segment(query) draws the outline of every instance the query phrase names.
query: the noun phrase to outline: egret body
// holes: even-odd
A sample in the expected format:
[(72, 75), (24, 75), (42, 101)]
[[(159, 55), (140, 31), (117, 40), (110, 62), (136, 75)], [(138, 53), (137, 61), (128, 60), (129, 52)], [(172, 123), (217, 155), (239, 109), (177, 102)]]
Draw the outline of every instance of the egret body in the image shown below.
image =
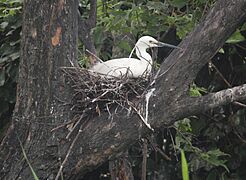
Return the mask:
[(139, 59), (128, 57), (130, 58), (121, 58), (109, 60), (105, 62), (98, 63), (89, 69), (92, 71), (100, 74), (101, 75), (109, 77), (121, 77), (125, 76), (130, 78), (147, 77), (150, 75), (152, 67), (153, 61), (151, 55), (146, 51), (148, 48), (157, 47), (162, 47), (164, 46), (174, 48), (179, 48), (179, 47), (164, 43), (158, 41), (152, 37), (148, 36), (142, 36), (137, 42), (133, 50), (135, 49), (136, 55)]

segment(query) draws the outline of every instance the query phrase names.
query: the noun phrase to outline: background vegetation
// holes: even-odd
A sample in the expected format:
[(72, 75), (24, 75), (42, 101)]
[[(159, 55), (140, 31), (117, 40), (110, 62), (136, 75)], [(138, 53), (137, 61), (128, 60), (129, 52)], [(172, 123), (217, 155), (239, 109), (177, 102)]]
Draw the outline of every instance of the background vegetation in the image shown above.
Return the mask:
[[(183, 149), (187, 158), (191, 179), (246, 179), (246, 106), (243, 102), (232, 104), (214, 109), (211, 111), (181, 120), (170, 127), (164, 128), (159, 132), (149, 137), (147, 169), (148, 179), (181, 179), (180, 149)], [(150, 35), (169, 43), (178, 44), (194, 27), (199, 22), (214, 3), (214, 0), (130, 0), (124, 1), (116, 0), (98, 0), (97, 15), (97, 25), (92, 31), (93, 36), (98, 55), (101, 59), (105, 60), (115, 57), (119, 57), (128, 56), (136, 40), (143, 35)], [(20, 44), (22, 0), (0, 0), (0, 128), (2, 133), (10, 121), (15, 102), (15, 95), (17, 83)], [(202, 96), (209, 92), (213, 92), (240, 84), (246, 83), (246, 24), (243, 24), (232, 36), (223, 47), (215, 56), (199, 73), (193, 84), (190, 85), (190, 96)], [(131, 162), (133, 167), (133, 173), (136, 179), (141, 179), (142, 145), (141, 141), (129, 150)], [(108, 172), (107, 165), (104, 165), (87, 178), (108, 178)], [(87, 0), (81, 1), (79, 9), (84, 19), (87, 18), (90, 5)], [(158, 53), (157, 68), (170, 51), (166, 49), (160, 49)], [(83, 41), (78, 48), (81, 52), (79, 58), (82, 65), (86, 65), (86, 58), (84, 52)], [(157, 52), (152, 52), (153, 56)]]

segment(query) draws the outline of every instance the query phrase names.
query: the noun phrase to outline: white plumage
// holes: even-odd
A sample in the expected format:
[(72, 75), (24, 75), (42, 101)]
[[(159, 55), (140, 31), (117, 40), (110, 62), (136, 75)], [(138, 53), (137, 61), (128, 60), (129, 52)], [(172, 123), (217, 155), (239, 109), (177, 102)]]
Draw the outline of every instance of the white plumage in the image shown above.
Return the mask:
[(179, 48), (179, 47), (164, 43), (158, 41), (152, 37), (148, 36), (142, 36), (137, 42), (133, 50), (135, 49), (136, 55), (139, 59), (128, 57), (130, 58), (121, 58), (109, 60), (105, 62), (98, 63), (89, 69), (92, 71), (98, 73), (103, 76), (112, 77), (122, 77), (124, 76), (132, 78), (144, 77), (148, 77), (150, 75), (152, 67), (153, 62), (152, 58), (150, 54), (146, 52), (147, 49), (153, 47), (160, 47), (164, 46), (174, 48)]

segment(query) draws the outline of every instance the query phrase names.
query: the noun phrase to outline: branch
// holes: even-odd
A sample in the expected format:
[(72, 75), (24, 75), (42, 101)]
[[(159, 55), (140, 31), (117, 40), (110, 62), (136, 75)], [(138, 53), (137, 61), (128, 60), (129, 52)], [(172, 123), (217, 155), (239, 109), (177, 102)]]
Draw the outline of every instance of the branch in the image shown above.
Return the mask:
[[(246, 99), (246, 84), (242, 84), (244, 85), (234, 87), (229, 89), (227, 89), (214, 93), (212, 93), (202, 97), (193, 99), (192, 97), (189, 101), (189, 102), (186, 103), (189, 107), (185, 109), (187, 110), (191, 109), (190, 113), (193, 114), (199, 113), (219, 106), (224, 105), (237, 101), (241, 101)], [(185, 102), (181, 102), (180, 104), (181, 104)]]
[[(205, 96), (200, 98), (190, 98), (187, 93), (189, 85), (196, 76), (198, 72), (214, 55), (227, 39), (246, 18), (246, 0), (231, 0), (229, 1), (219, 0), (205, 19), (180, 45), (183, 49), (183, 51), (174, 50), (171, 54), (161, 66), (161, 71), (156, 81), (154, 95), (156, 96), (151, 96), (149, 104), (149, 122), (153, 127), (158, 128), (171, 123), (182, 118), (205, 110), (203, 104), (206, 104), (206, 110), (231, 102), (235, 100), (245, 99), (245, 85)], [(96, 167), (109, 159), (113, 159), (117, 154), (124, 151), (145, 133), (149, 133), (136, 113), (132, 113), (129, 117), (127, 112), (123, 111), (109, 117), (107, 113), (102, 113), (100, 117), (96, 117), (90, 120), (84, 129), (74, 149), (72, 160), (68, 162), (67, 168), (63, 169), (64, 173), (74, 178), (82, 175)], [(74, 167), (72, 173), (70, 167)], [(202, 104), (200, 102), (208, 102)]]
[[(200, 97), (190, 97), (183, 99), (179, 102), (175, 103), (169, 107), (172, 110), (168, 111), (168, 115), (167, 119), (171, 120), (165, 123), (166, 125), (171, 124), (178, 119), (180, 119), (189, 116), (198, 114), (202, 112), (205, 112), (216, 107), (228, 104), (233, 102), (238, 101), (246, 100), (246, 84), (243, 84), (243, 85), (220, 91), (215, 93), (211, 93), (207, 95)], [(158, 126), (164, 125), (158, 122), (160, 121), (155, 121), (155, 126), (160, 127)]]
[(170, 123), (167, 117), (162, 116), (171, 110), (170, 105), (174, 104), (184, 98), (187, 98), (189, 86), (195, 78), (200, 69), (211, 59), (230, 36), (246, 19), (246, 1), (242, 0), (232, 0), (230, 1), (218, 0), (205, 19), (183, 40), (179, 46), (184, 49), (182, 51), (174, 50), (161, 66), (161, 70), (156, 81), (156, 86), (155, 97), (150, 99), (150, 105), (155, 106), (155, 108), (150, 109), (150, 118), (152, 123), (157, 120), (161, 124), (168, 124)]

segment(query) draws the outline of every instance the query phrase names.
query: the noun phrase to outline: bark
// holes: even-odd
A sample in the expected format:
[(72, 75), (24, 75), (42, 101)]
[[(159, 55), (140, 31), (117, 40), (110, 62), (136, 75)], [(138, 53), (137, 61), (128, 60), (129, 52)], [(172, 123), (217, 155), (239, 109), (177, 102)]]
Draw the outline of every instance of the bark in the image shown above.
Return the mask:
[(67, 146), (62, 140), (61, 132), (51, 133), (51, 129), (64, 122), (69, 120), (71, 115), (66, 106), (59, 105), (60, 101), (69, 102), (69, 92), (68, 85), (64, 84), (65, 79), (62, 74), (59, 68), (65, 66), (69, 66), (77, 62), (77, 13), (76, 15), (78, 5), (76, 0), (71, 1), (57, 0), (38, 0), (34, 1), (30, 0), (25, 0), (23, 10), (23, 20), (21, 55), (17, 96), (17, 100), (11, 126), (6, 137), (2, 142), (0, 148), (1, 155), (0, 158), (0, 179), (33, 179), (30, 169), (25, 160), (20, 146), (22, 144), (32, 167), (40, 179), (54, 179), (53, 169), (56, 173), (59, 166), (59, 158), (64, 152), (60, 151), (59, 146)]
[[(134, 113), (127, 117), (126, 112), (114, 114), (110, 117), (105, 113), (82, 124), (68, 140), (64, 138), (69, 132), (69, 128), (59, 128), (53, 132), (52, 129), (60, 125), (64, 125), (71, 120), (71, 115), (63, 102), (69, 102), (69, 91), (59, 70), (60, 66), (68, 66), (76, 59), (77, 37), (77, 11), (77, 3), (73, 1), (26, 1), (24, 3), (24, 21), (22, 35), (22, 49), (18, 93), (16, 106), (12, 124), (5, 139), (2, 141), (0, 149), (1, 154), (0, 179), (32, 179), (33, 177), (28, 166), (24, 160), (20, 147), (20, 141), (23, 145), (30, 162), (40, 179), (54, 179), (62, 174), (65, 179), (77, 179), (82, 177), (86, 172), (90, 171), (109, 159), (117, 157), (140, 138), (143, 133), (150, 133), (140, 119), (138, 114)], [(209, 61), (226, 40), (246, 18), (246, 0), (233, 0), (229, 1), (219, 0), (204, 20), (180, 45), (184, 49), (180, 51), (175, 50), (161, 66), (161, 70), (155, 84), (150, 88), (155, 88), (154, 92), (150, 99), (148, 119), (152, 127), (156, 129), (187, 116), (195, 114), (208, 109), (238, 100), (246, 99), (245, 85), (222, 91), (202, 97), (190, 98), (187, 93), (189, 85), (203, 65)]]

